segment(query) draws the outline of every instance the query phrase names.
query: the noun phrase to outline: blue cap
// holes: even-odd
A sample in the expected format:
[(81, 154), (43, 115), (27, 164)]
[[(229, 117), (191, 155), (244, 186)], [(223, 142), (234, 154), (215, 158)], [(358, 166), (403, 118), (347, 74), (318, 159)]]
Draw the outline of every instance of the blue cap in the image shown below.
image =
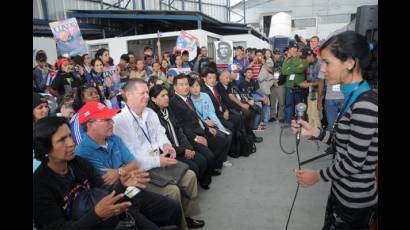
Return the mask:
[(178, 74), (176, 71), (171, 69), (172, 70), (168, 70), (166, 74), (167, 76), (171, 76), (176, 77)]

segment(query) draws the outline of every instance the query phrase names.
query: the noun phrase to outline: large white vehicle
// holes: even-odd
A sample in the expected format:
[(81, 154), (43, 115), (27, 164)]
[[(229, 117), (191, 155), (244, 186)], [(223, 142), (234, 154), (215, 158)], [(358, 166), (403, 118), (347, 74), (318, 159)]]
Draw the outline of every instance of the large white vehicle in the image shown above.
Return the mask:
[[(157, 46), (156, 44), (158, 35), (156, 33), (146, 34), (130, 36), (91, 40), (87, 40), (86, 42), (89, 52), (93, 57), (98, 49), (105, 48), (109, 50), (110, 54), (114, 61), (114, 63), (118, 63), (121, 55), (130, 51), (134, 52), (136, 57), (143, 57), (143, 51), (146, 46), (152, 47), (155, 55), (157, 55)], [(208, 50), (208, 56), (215, 59), (214, 46), (214, 41), (232, 41), (234, 46), (241, 46), (245, 48), (249, 47), (261, 49), (266, 48), (271, 48), (269, 43), (251, 34), (221, 35), (200, 29), (195, 30), (187, 30), (188, 33), (198, 38), (200, 47), (205, 46)], [(171, 32), (167, 32), (161, 33), (160, 42), (161, 40), (161, 52), (170, 51), (176, 46), (176, 41), (180, 31), (175, 31)]]

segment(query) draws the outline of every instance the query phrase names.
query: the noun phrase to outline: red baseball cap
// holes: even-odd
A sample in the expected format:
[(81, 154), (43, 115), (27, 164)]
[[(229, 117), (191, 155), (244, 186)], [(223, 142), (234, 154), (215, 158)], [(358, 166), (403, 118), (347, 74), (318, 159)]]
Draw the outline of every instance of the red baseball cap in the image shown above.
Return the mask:
[(94, 102), (89, 102), (87, 103), (80, 109), (79, 114), (79, 124), (83, 124), (87, 122), (91, 119), (110, 119), (116, 114), (119, 112), (119, 109), (110, 109), (103, 104), (99, 102), (93, 101)]

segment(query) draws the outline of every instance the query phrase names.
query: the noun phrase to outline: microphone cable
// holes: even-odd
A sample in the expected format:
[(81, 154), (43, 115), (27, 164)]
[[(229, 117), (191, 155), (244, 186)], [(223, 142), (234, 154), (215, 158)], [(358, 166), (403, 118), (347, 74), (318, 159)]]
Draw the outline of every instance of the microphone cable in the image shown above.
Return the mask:
[[(293, 209), (295, 202), (300, 186), (299, 182), (298, 184), (297, 182), (297, 186), (296, 190), (292, 203), (289, 213), (285, 229), (286, 230), (288, 229), (288, 226)], [(296, 140), (296, 148), (292, 153), (296, 151), (297, 158), (298, 162), (298, 169), (301, 170), (300, 160), (299, 155), (299, 148), (300, 138), (298, 141), (297, 136), (297, 134), (295, 138)], [(281, 146), (282, 150), (283, 152), (283, 148)], [(283, 130), (282, 128), (281, 135)], [(281, 136), (280, 137), (281, 139)]]
[[(288, 228), (288, 226), (292, 212), (297, 195), (299, 190), (300, 185), (301, 184), (297, 183), (297, 186), (295, 194), (292, 202), (291, 209), (290, 209), (287, 221), (285, 230), (289, 229)], [(299, 148), (299, 141), (301, 141), (296, 138), (296, 152), (298, 163), (298, 169), (301, 170), (300, 160), (299, 155), (298, 146)]]
[(295, 153), (295, 150), (294, 150), (290, 152), (286, 151), (283, 147), (282, 143), (282, 139), (283, 133), (286, 128), (284, 127), (282, 127), (280, 132), (279, 139), (279, 144), (282, 151), (283, 152), (290, 155), (291, 154)]

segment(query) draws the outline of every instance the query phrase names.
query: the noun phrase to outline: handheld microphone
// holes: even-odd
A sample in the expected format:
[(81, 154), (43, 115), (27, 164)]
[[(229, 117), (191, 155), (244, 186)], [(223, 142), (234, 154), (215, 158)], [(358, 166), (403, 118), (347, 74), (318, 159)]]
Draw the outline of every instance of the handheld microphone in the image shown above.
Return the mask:
[[(297, 119), (298, 121), (303, 119), (307, 106), (306, 108), (306, 104), (302, 103), (300, 103), (296, 105), (296, 111)], [(297, 144), (298, 144), (300, 140), (301, 130), (301, 126), (300, 126), (297, 131), (296, 136)]]

